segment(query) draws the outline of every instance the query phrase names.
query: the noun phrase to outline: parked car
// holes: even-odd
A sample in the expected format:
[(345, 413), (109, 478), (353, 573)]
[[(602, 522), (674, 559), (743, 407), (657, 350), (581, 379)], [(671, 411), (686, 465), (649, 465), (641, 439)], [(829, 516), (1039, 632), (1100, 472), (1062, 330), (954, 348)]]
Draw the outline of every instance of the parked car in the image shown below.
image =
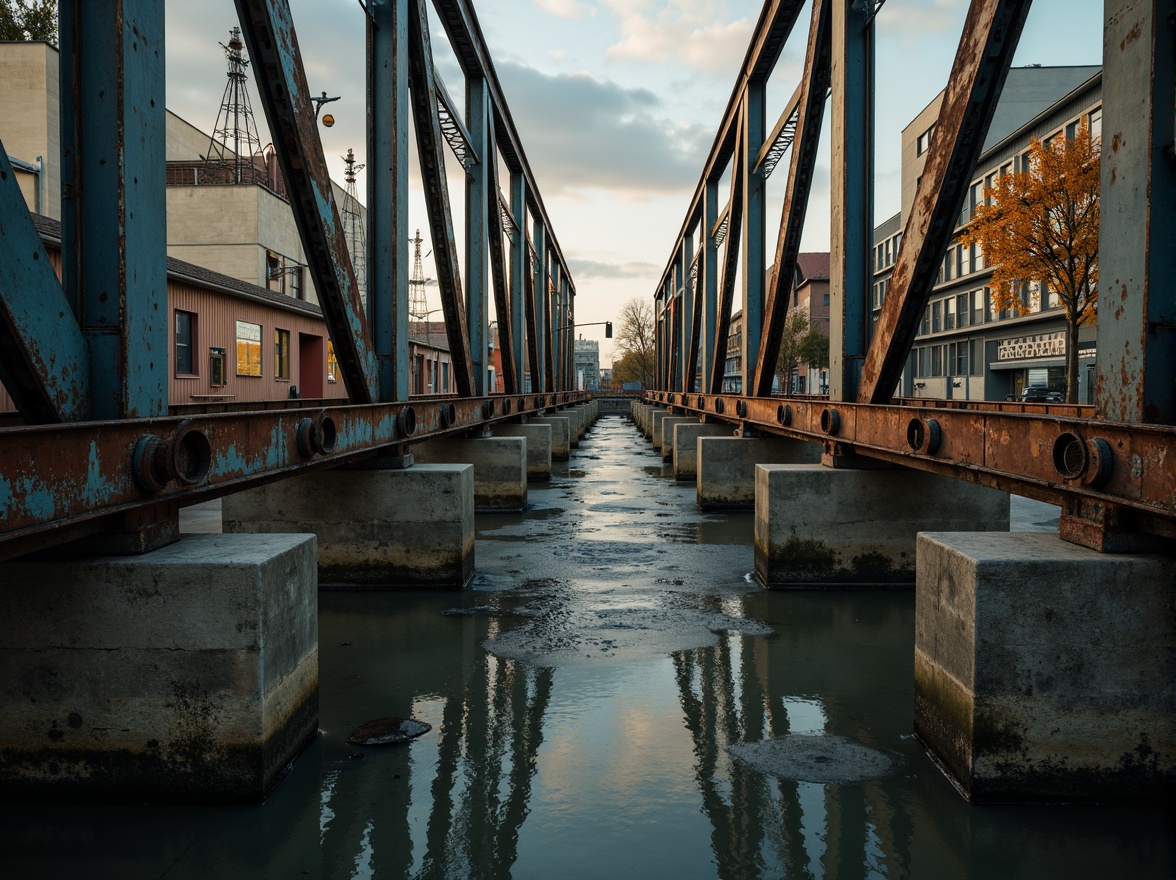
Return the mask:
[(1061, 392), (1052, 390), (1045, 386), (1027, 386), (1022, 391), (1019, 400), (1024, 403), (1033, 402), (1060, 403), (1065, 400)]

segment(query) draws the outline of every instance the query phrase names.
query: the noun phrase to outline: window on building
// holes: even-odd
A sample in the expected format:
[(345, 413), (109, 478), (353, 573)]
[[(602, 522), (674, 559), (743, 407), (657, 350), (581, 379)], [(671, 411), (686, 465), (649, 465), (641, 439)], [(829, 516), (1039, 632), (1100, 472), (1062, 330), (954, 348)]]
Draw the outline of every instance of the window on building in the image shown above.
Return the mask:
[(937, 301), (931, 305), (931, 332), (940, 332), (943, 328), (943, 301)]
[(916, 156), (922, 156), (929, 148), (934, 130), (936, 129), (934, 124), (917, 137), (916, 146)]
[(450, 366), (448, 362), (443, 362), (441, 365), (441, 391), (447, 393), (449, 389), (449, 380)]
[(262, 376), (261, 350), (262, 330), (261, 325), (247, 322), (236, 321), (236, 375), (241, 376)]
[(1065, 129), (1065, 137), (1067, 141), (1072, 141), (1076, 137), (1080, 121), (1076, 120), (1068, 124)]
[(1101, 107), (1091, 112), (1088, 120), (1092, 142), (1101, 139), (1102, 125), (1102, 114)]
[(944, 330), (951, 330), (955, 328), (955, 299), (949, 298), (943, 302), (944, 310)]
[(332, 342), (327, 340), (327, 380), (332, 383), (336, 382), (339, 372), (338, 364)]
[(983, 375), (984, 370), (983, 363), (984, 341), (979, 339), (974, 339), (969, 341), (969, 355), (971, 375)]
[(971, 274), (974, 270), (973, 263), (974, 246), (963, 247), (962, 245), (959, 249), (960, 255), (960, 269), (959, 273), (961, 277)]
[(982, 289), (971, 291), (971, 325), (981, 325), (984, 321), (985, 299), (987, 288)]
[[(997, 175), (995, 172), (986, 176), (984, 183), (986, 191), (990, 190), (995, 186)], [(990, 194), (985, 196), (984, 204), (991, 207), (992, 201), (992, 197)]]
[(919, 330), (919, 335), (924, 335), (929, 334), (931, 325), (930, 311), (930, 306), (926, 306), (924, 311)]
[(290, 296), (301, 300), (305, 298), (303, 286), (303, 268), (299, 266), (289, 270), (288, 275), (288, 282), (286, 291)]
[(824, 293), (822, 299), (823, 305), (827, 307), (830, 303), (830, 293)]
[(175, 310), (175, 336), (174, 340), (175, 358), (175, 374), (180, 375), (196, 375), (194, 359), (196, 315), (190, 312)]
[(283, 278), (281, 257), (275, 252), (267, 250), (265, 256), (265, 269), (266, 287), (272, 291), (281, 293), (282, 288), (282, 280)]
[(935, 377), (939, 377), (943, 375), (943, 350), (944, 346), (940, 345), (930, 346), (931, 350), (931, 376)]
[(275, 379), (290, 379), (290, 331), (277, 328), (275, 332)]
[(953, 375), (962, 376), (968, 374), (968, 342), (961, 342), (952, 345), (954, 357), (954, 370)]
[(970, 312), (969, 303), (969, 294), (961, 294), (956, 297), (956, 306), (955, 306), (957, 326), (961, 328), (968, 326)]
[(920, 347), (916, 349), (917, 357), (916, 376), (920, 378), (929, 376), (929, 356), (927, 347)]

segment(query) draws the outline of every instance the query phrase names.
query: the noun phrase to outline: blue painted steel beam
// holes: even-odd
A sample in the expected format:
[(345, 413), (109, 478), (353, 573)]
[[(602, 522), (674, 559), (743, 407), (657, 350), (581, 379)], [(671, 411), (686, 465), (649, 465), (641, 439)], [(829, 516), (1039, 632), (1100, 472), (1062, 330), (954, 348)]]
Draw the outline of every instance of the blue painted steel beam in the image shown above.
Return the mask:
[[(487, 388), (487, 351), (486, 336), (489, 317), (489, 271), (488, 260), (489, 238), (489, 212), (499, 217), (497, 191), (490, 190), (486, 161), (479, 161), (466, 168), (465, 219), (465, 247), (466, 317), (469, 333), (474, 395), (481, 396), (492, 390)], [(466, 75), (466, 115), (467, 129), (472, 148), (478, 157), (488, 157), (491, 153), (489, 146), (492, 139), (489, 96), (485, 77)]]
[(368, 0), (367, 43), (368, 148), (367, 175), (368, 313), (378, 367), (378, 399), (382, 402), (409, 399), (411, 368), (409, 360), (409, 292), (408, 179), (409, 157), (408, 0)]
[(324, 156), (288, 0), (235, 0), (263, 105), (313, 281), (348, 393), (354, 403), (368, 403), (380, 397), (379, 374), (366, 320)]
[[(488, 233), (490, 269), (498, 330), (498, 344), (502, 371), (504, 393), (516, 393), (520, 390), (519, 373), (521, 361), (516, 359), (515, 343), (517, 335), (522, 333), (522, 319), (516, 323), (511, 301), (511, 267), (504, 242), (509, 223), (504, 222), (497, 148), (494, 136), (493, 107), (488, 103), (487, 108), (489, 116), (485, 166)], [(521, 241), (523, 236), (517, 235), (513, 240)]]
[(77, 304), (78, 319), (90, 350), (90, 416), (97, 419), (154, 417), (166, 414), (169, 373), (166, 247), (164, 40), (164, 5), (156, 0), (63, 0), (60, 7), (63, 180), (63, 275), (66, 297)]
[(873, 225), (873, 26), (868, 9), (859, 9), (839, 0), (833, 4), (831, 73), (832, 83), (831, 147), (832, 151), (830, 271), (830, 349), (829, 392), (831, 400), (854, 400), (857, 396), (868, 337), (869, 303)]
[[(891, 400), (896, 390), (959, 215), (1030, 6), (1030, 0), (974, 0), (969, 9), (922, 174), (906, 224), (886, 297), (862, 367), (856, 398), (861, 403), (884, 403)], [(860, 294), (863, 317), (851, 326), (864, 337), (868, 310), (872, 240), (864, 232), (859, 257), (856, 237), (845, 251), (845, 271)], [(831, 369), (831, 381), (842, 377), (845, 399), (852, 399), (848, 385), (852, 375), (848, 354), (840, 372)], [(848, 192), (842, 218), (848, 225), (856, 216), (856, 194)], [(848, 306), (845, 321), (847, 339), (851, 328)], [(831, 367), (836, 348), (831, 337)], [(836, 151), (833, 166), (838, 168)]]
[(89, 354), (87, 344), (33, 222), (6, 152), (0, 142), (0, 379), (29, 424), (74, 421), (90, 418)]
[(747, 86), (743, 108), (743, 140), (736, 159), (743, 167), (743, 189), (744, 233), (742, 237), (742, 300), (743, 342), (742, 389), (750, 389), (753, 383), (763, 326), (765, 275), (766, 267), (766, 179), (761, 168), (755, 167), (766, 136), (766, 83), (762, 80), (751, 80)]
[(526, 297), (526, 281), (530, 256), (527, 241), (526, 218), (526, 184), (524, 175), (518, 171), (510, 171), (510, 208), (516, 231), (510, 247), (510, 306), (513, 329), (513, 353), (517, 371), (518, 392), (525, 391), (523, 375), (526, 363), (525, 350), (528, 335), (531, 331), (527, 322)]
[(546, 228), (539, 218), (534, 218), (534, 245), (536, 256), (534, 277), (535, 329), (536, 367), (532, 377), (533, 389), (542, 392), (551, 390), (547, 377), (546, 368), (549, 344), (548, 275), (547, 267)]
[(1176, 5), (1170, 0), (1143, 3), (1138, 0), (1108, 0), (1105, 4), (1101, 210), (1100, 240), (1097, 403), (1101, 417), (1118, 421), (1176, 424), (1176, 300), (1173, 290), (1176, 268), (1176, 158), (1174, 151), (1176, 94), (1173, 28), (1176, 24)]
[(694, 312), (695, 294), (691, 278), (691, 272), (693, 261), (693, 237), (689, 235), (683, 240), (680, 253), (681, 303), (680, 379), (679, 390), (684, 392), (693, 391), (693, 371), (697, 356), (692, 354), (692, 344), (694, 340)]

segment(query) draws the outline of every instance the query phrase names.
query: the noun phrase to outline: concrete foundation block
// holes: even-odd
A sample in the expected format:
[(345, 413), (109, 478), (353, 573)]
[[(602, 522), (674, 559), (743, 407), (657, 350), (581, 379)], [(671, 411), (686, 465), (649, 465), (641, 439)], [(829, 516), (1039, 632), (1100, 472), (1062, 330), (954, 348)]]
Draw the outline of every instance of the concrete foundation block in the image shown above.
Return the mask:
[(570, 457), (571, 443), (570, 434), (571, 428), (569, 418), (565, 415), (557, 415), (532, 420), (531, 424), (547, 424), (551, 426), (552, 432), (551, 448), (553, 461), (567, 461)]
[(468, 464), (422, 464), (403, 470), (334, 470), (315, 472), (231, 495), (223, 500), (222, 516), (225, 532), (310, 532), (318, 536), (318, 560), (320, 588), (377, 589), (428, 587), (462, 589), (474, 574), (474, 467)]
[(318, 729), (318, 627), (314, 537), (310, 535), (190, 535), (167, 547), (140, 556), (8, 562), (0, 569), (0, 768), (0, 797), (6, 800), (143, 801), (230, 803), (261, 801)]
[(440, 438), (416, 445), (412, 450), (417, 464), (439, 464), (468, 463), (474, 466), (474, 503), (477, 510), (519, 511), (526, 508), (528, 472), (527, 465), (527, 440), (523, 437)]
[(762, 463), (815, 463), (820, 461), (821, 448), (818, 444), (778, 437), (762, 437), (750, 438), (726, 436), (699, 436), (696, 441), (696, 481), (698, 505), (703, 509), (750, 509), (755, 506), (756, 465)]
[(552, 426), (548, 424), (540, 424), (533, 422), (521, 424), (497, 424), (492, 428), (496, 436), (526, 438), (526, 458), (527, 480), (535, 482), (545, 482), (550, 480), (552, 457)]
[(682, 424), (697, 424), (697, 417), (691, 416), (671, 416), (662, 420), (661, 427), (661, 441), (660, 450), (664, 461), (672, 461), (675, 441), (675, 428)]
[(976, 534), (931, 532), (919, 535), (915, 661), (915, 734), (965, 796), (973, 802), (1041, 801), (1170, 801), (1176, 766), (1176, 740), (1171, 701), (1176, 675), (1176, 561), (1172, 557), (1102, 554), (1067, 543), (1047, 533)]
[(570, 407), (560, 410), (560, 414), (568, 418), (569, 422), (569, 431), (570, 443), (573, 448), (578, 446), (587, 429), (587, 414), (586, 410), (580, 407)]
[(675, 479), (681, 481), (689, 481), (696, 480), (698, 455), (697, 439), (704, 436), (709, 437), (717, 436), (731, 437), (733, 433), (732, 425), (717, 423), (703, 423), (692, 420), (675, 425), (673, 433), (674, 438), (672, 456)]
[(760, 465), (756, 467), (755, 564), (757, 577), (765, 586), (812, 588), (844, 586), (912, 586), (915, 581), (915, 555), (917, 534), (930, 528), (945, 528), (1008, 532), (1009, 500), (1005, 492), (932, 474), (903, 469), (881, 470), (834, 469), (818, 465)]
[(662, 420), (668, 416), (672, 415), (672, 411), (662, 408), (657, 408), (651, 412), (649, 422), (649, 429), (646, 434), (647, 438), (660, 444), (660, 428)]

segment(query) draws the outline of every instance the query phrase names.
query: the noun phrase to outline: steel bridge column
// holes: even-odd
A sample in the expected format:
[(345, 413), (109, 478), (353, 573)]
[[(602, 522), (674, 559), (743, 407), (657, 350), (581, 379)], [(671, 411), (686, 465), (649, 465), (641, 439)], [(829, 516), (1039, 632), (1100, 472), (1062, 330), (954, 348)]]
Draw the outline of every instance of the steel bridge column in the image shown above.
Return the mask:
[(546, 231), (541, 221), (535, 217), (534, 224), (534, 243), (537, 259), (534, 286), (536, 317), (536, 341), (538, 357), (538, 376), (532, 376), (533, 389), (542, 393), (550, 390), (546, 378), (547, 351), (549, 346), (548, 278), (546, 239)]
[(701, 276), (701, 294), (704, 300), (703, 309), (701, 376), (701, 390), (710, 393), (709, 383), (715, 360), (715, 334), (718, 323), (717, 315), (718, 305), (718, 249), (714, 241), (713, 229), (718, 220), (718, 191), (719, 183), (718, 178), (706, 181), (702, 225), (702, 238), (703, 244)]
[(167, 415), (169, 362), (166, 256), (164, 9), (159, 0), (64, 0), (60, 5), (63, 178), (63, 277), (67, 298), (77, 305), (79, 322), (89, 347), (92, 419), (146, 418)]
[(680, 275), (682, 284), (681, 303), (681, 323), (680, 350), (678, 359), (680, 374), (679, 391), (686, 392), (693, 391), (693, 375), (688, 374), (691, 362), (690, 351), (692, 340), (694, 305), (694, 292), (692, 288), (691, 273), (693, 258), (693, 235), (688, 235), (684, 238), (680, 254)]
[(742, 301), (743, 339), (742, 394), (753, 394), (754, 371), (758, 356), (763, 326), (766, 236), (766, 181), (762, 169), (756, 169), (757, 160), (765, 139), (766, 127), (765, 102), (766, 82), (753, 81), (748, 83), (743, 106), (745, 139), (735, 160), (744, 164), (743, 182), (744, 224), (742, 241), (743, 265), (743, 297)]
[(1176, 60), (1173, 47), (1174, 0), (1108, 0), (1104, 5), (1104, 92), (1100, 244), (1101, 319), (1098, 324), (1097, 400), (1100, 416), (1116, 421), (1176, 424), (1176, 301), (1171, 288), (1176, 270), (1176, 157), (1173, 153)]
[(470, 73), (466, 75), (467, 91), (466, 121), (474, 153), (482, 159), (466, 168), (466, 196), (465, 201), (466, 223), (465, 247), (466, 251), (466, 308), (470, 342), (474, 396), (482, 396), (494, 390), (487, 388), (487, 356), (486, 329), (488, 325), (489, 278), (488, 265), (488, 212), (492, 200), (494, 210), (498, 210), (497, 193), (488, 193), (486, 164), (493, 156), (493, 151), (487, 148), (493, 134), (490, 130), (489, 107), (489, 91), (484, 77)]
[(867, 22), (867, 9), (856, 10), (848, 0), (834, 0), (832, 24), (832, 108), (831, 131), (832, 163), (831, 186), (832, 198), (830, 256), (830, 399), (848, 401), (856, 399), (868, 338), (867, 332), (873, 225), (873, 21)]
[(368, 139), (367, 211), (368, 225), (368, 311), (379, 373), (379, 400), (384, 402), (408, 399), (410, 390), (408, 283), (409, 275), (408, 235), (409, 102), (408, 93), (408, 0), (374, 0), (368, 3), (367, 41)]
[(527, 246), (526, 223), (526, 180), (521, 171), (511, 170), (510, 175), (510, 206), (516, 230), (511, 243), (510, 260), (510, 318), (513, 332), (512, 339), (517, 375), (517, 392), (526, 390), (522, 374), (527, 371), (525, 354), (526, 328), (524, 308), (525, 302), (525, 284), (526, 262), (529, 257)]

